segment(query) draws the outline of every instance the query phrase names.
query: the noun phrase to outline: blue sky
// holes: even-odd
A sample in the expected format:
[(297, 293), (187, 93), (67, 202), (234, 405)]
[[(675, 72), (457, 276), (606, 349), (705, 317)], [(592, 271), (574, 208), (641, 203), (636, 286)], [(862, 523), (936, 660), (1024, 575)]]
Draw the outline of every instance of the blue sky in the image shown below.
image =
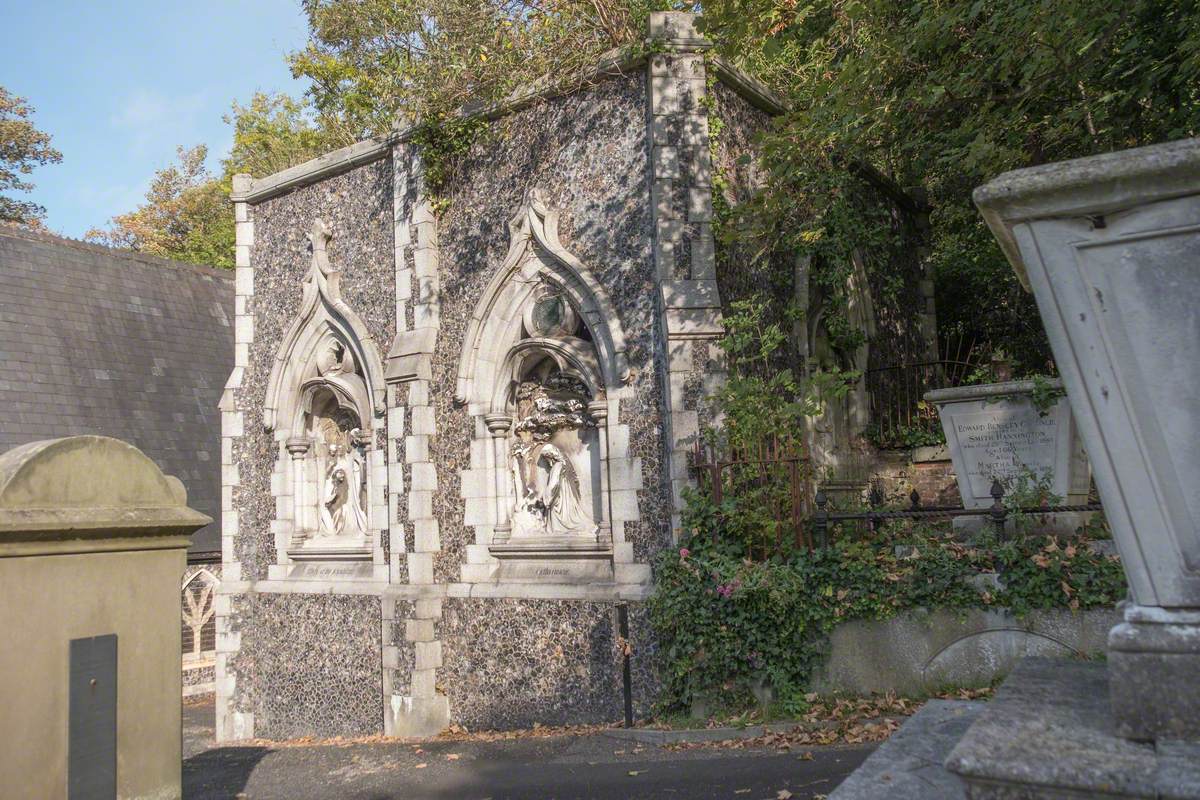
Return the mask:
[(297, 0), (199, 0), (126, 0), (104, 3), (69, 0), (0, 0), (0, 28), (6, 32), (0, 54), (0, 84), (35, 107), (34, 125), (53, 136), (53, 145), (63, 153), (63, 163), (36, 168), (31, 178), (37, 189), (28, 197), (46, 207), (48, 228), (74, 238), (139, 205), (155, 171), (174, 161), (176, 145), (208, 144), (212, 168), (227, 153), (233, 139), (230, 127), (221, 121), (233, 100), (247, 101), (256, 90), (302, 93), (304, 84), (292, 79), (283, 57), (304, 44), (307, 28)]

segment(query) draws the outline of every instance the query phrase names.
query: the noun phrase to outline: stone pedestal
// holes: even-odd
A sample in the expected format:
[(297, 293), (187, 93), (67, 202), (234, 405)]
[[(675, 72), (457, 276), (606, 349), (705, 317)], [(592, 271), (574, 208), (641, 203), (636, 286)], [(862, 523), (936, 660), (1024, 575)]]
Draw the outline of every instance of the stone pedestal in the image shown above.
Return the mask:
[(1200, 742), (1200, 612), (1172, 610), (1126, 604), (1125, 621), (1112, 629), (1109, 635), (1108, 666), (1116, 734), (1135, 740), (1182, 739)]
[(172, 799), (181, 797), (181, 578), (191, 534), (212, 519), (187, 507), (185, 488), (132, 445), (104, 436), (79, 436), (24, 444), (0, 456), (0, 613), (8, 645), (0, 652), (0, 706), (10, 737), (0, 752), (1, 796), (19, 798), (111, 797)]
[(1144, 740), (1198, 735), (1200, 725), (1200, 569), (1200, 297), (1200, 140), (1193, 139), (1008, 173), (975, 191), (975, 200), (1021, 280), (1034, 294), (1081, 433), (1129, 583), (1133, 603), (1126, 609), (1126, 622), (1112, 631), (1111, 691), (1117, 730)]

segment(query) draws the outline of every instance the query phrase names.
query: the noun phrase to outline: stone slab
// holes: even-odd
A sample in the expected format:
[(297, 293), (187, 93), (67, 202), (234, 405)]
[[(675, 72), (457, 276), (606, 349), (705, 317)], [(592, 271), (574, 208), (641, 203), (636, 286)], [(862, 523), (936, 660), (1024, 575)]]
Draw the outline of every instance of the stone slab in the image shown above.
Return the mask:
[(1067, 610), (1039, 610), (1020, 618), (1002, 609), (992, 610), (905, 612), (887, 620), (859, 620), (841, 624), (830, 634), (830, 654), (813, 687), (820, 692), (842, 691), (858, 694), (892, 691), (909, 696), (936, 692), (941, 686), (984, 686), (1007, 674), (1026, 656), (1068, 657), (1080, 654), (1091, 655), (1104, 653), (1110, 629), (1122, 619), (1116, 609), (1095, 609), (1074, 613)]
[[(1109, 703), (1107, 667), (1103, 664), (1032, 657), (1022, 662), (946, 759), (946, 767), (966, 781), (971, 800), (1039, 800), (1053, 798), (1179, 798), (1200, 796), (1200, 745), (1172, 745), (1158, 748), (1116, 737)], [(1195, 691), (1195, 687), (1178, 687), (1179, 691)]]
[(980, 701), (960, 701), (934, 700), (928, 703), (882, 745), (830, 795), (830, 800), (959, 800), (966, 797), (963, 782), (943, 767), (943, 761), (987, 705)]
[[(1042, 413), (1030, 401), (1034, 385), (1030, 380), (929, 391), (924, 398), (937, 405), (964, 505), (968, 508), (989, 508), (993, 502), (991, 491), (993, 480), (1012, 481), (1028, 472), (1050, 478), (1052, 490), (1068, 504), (1086, 503), (1090, 474), (1069, 404), (1061, 397)], [(1061, 388), (1060, 382), (1050, 381), (1051, 386)]]

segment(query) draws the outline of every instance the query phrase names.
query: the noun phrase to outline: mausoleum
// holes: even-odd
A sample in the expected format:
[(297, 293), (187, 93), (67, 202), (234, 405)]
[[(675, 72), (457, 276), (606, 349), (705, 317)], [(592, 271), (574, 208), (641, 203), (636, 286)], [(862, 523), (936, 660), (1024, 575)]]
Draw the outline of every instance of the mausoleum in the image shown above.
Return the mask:
[(713, 237), (714, 169), (722, 169), (731, 196), (751, 192), (755, 175), (741, 158), (780, 107), (763, 86), (708, 52), (690, 14), (654, 14), (650, 55), (610, 58), (568, 92), (535, 83), (500, 106), (474, 112), (487, 128), (433, 197), (411, 126), (270, 176), (234, 178), (237, 233), (235, 366), (223, 394), (223, 580), (218, 601), (217, 722), (219, 738), (434, 733), (454, 723), (474, 729), (615, 719), (622, 705), (622, 656), (614, 606), (629, 603), (635, 705), (645, 711), (655, 695), (643, 601), (651, 589), (653, 557), (673, 541), (693, 441), (709, 414), (705, 399), (721, 381), (722, 303), (752, 283), (733, 260), (719, 263)]

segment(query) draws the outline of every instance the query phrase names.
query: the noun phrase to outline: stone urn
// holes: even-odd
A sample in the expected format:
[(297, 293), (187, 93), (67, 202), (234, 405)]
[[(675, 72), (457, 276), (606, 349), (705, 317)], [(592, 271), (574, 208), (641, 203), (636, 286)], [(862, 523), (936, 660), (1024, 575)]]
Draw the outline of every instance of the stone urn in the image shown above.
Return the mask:
[[(1026, 380), (933, 390), (925, 394), (924, 399), (937, 407), (956, 475), (963, 506), (970, 509), (989, 508), (993, 503), (991, 488), (994, 480), (999, 480), (1010, 492), (1026, 475), (1040, 482), (1065, 505), (1086, 505), (1090, 484), (1089, 464), (1069, 404), (1062, 393), (1052, 397), (1040, 406), (1035, 402), (1035, 381)], [(1044, 385), (1052, 394), (1062, 392), (1062, 382), (1050, 378)], [(1072, 520), (1059, 520), (1058, 528), (1079, 522), (1077, 514)]]

